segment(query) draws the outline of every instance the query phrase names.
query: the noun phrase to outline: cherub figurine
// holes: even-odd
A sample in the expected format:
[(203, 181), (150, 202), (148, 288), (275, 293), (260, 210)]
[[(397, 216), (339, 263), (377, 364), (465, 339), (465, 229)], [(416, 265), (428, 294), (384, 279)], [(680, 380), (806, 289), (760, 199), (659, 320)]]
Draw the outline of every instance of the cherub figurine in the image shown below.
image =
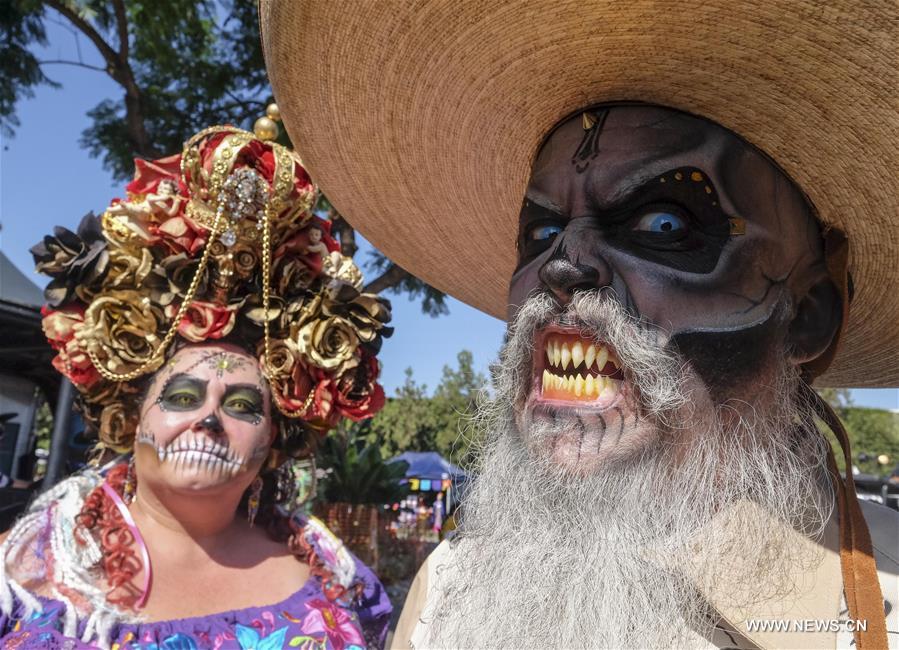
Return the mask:
[(172, 179), (167, 178), (161, 180), (157, 188), (157, 192), (148, 194), (141, 201), (122, 201), (110, 207), (107, 212), (114, 216), (130, 216), (144, 219), (152, 216), (169, 217), (175, 216), (184, 197), (179, 195), (177, 182)]
[(342, 255), (339, 251), (330, 252), (325, 244), (322, 240), (324, 232), (319, 224), (313, 223), (308, 227), (307, 231), (310, 243), (305, 249), (305, 253), (317, 253), (321, 256), (322, 262), (325, 267), (329, 266), (334, 269), (340, 268)]

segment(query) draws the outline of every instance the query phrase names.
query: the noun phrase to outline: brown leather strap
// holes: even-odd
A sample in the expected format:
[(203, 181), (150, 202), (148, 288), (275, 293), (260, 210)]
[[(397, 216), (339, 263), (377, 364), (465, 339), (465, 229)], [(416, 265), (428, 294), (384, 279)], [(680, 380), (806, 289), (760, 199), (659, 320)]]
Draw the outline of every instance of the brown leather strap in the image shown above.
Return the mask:
[(859, 504), (854, 484), (850, 446), (847, 434), (837, 415), (826, 401), (807, 385), (803, 384), (817, 414), (834, 433), (841, 447), (846, 465), (846, 478), (839, 474), (832, 449), (828, 450), (829, 469), (833, 477), (838, 506), (840, 529), (840, 554), (844, 588), (850, 619), (867, 622), (867, 630), (854, 629), (856, 647), (860, 650), (880, 650), (888, 648), (884, 602), (879, 583), (870, 534)]

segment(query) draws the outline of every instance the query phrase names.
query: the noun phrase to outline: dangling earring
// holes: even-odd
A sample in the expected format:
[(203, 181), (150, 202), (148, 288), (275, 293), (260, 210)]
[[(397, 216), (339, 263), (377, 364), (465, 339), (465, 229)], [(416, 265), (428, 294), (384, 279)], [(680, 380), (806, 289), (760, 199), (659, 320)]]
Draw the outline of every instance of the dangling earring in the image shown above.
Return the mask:
[(257, 515), (260, 503), (261, 494), (263, 483), (262, 479), (257, 475), (250, 487), (250, 493), (248, 501), (248, 520), (251, 527), (254, 526), (255, 519)]
[(315, 497), (316, 489), (316, 469), (314, 456), (307, 459), (299, 460), (288, 460), (279, 467), (277, 475), (276, 504), (285, 513), (289, 515), (305, 505)]
[(134, 498), (136, 485), (135, 476), (135, 459), (133, 454), (129, 461), (123, 489), (123, 500), (126, 505), (130, 505)]

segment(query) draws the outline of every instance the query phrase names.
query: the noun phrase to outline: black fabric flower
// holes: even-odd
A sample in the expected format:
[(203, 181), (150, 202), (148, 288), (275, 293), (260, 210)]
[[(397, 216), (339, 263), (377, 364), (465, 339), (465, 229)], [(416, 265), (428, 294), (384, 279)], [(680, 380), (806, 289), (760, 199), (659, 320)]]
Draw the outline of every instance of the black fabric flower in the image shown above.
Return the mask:
[(380, 349), (383, 338), (390, 338), (394, 329), (385, 325), (391, 320), (391, 306), (388, 300), (376, 295), (363, 293), (349, 284), (333, 280), (327, 291), (327, 300), (323, 301), (323, 312), (329, 316), (339, 316), (348, 320), (358, 329), (357, 334), (364, 347), (376, 355)]
[(107, 271), (109, 258), (106, 241), (103, 235), (99, 219), (92, 213), (88, 213), (82, 219), (75, 234), (66, 228), (58, 226), (54, 228), (54, 235), (45, 236), (43, 241), (30, 249), (34, 259), (36, 271), (43, 273), (53, 278), (43, 293), (50, 306), (56, 308), (71, 301), (75, 295), (83, 302), (88, 303)]
[[(190, 258), (184, 253), (167, 256), (155, 265), (152, 273), (145, 283), (149, 288), (151, 299), (166, 307), (174, 301), (179, 302), (185, 298), (189, 287), (197, 272), (200, 262), (198, 258)], [(208, 290), (210, 270), (207, 265), (198, 281), (194, 298), (205, 298)]]

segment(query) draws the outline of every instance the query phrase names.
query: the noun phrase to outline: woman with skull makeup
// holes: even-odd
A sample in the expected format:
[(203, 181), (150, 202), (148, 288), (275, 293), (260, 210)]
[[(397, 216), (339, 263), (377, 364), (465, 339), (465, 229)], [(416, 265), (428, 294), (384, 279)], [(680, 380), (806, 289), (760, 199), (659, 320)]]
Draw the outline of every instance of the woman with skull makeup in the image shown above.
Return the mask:
[[(384, 403), (376, 356), (391, 316), (386, 301), (361, 292), (362, 276), (348, 258), (329, 266), (323, 258), (340, 253), (327, 224), (311, 213), (316, 190), (298, 159), (287, 149), (231, 127), (213, 127), (194, 136), (179, 155), (151, 162), (140, 161), (126, 200), (116, 202), (99, 218), (86, 215), (75, 234), (61, 227), (32, 249), (38, 270), (52, 276), (42, 324), (57, 355), (53, 363), (78, 389), (82, 417), (98, 436), (96, 463), (42, 494), (4, 539), (0, 553), (0, 645), (6, 647), (219, 648), (355, 648), (383, 646), (391, 607), (378, 580), (317, 520), (302, 514), (315, 468), (308, 460), (320, 438), (344, 416), (356, 420), (372, 416)], [(165, 193), (167, 210), (129, 210)]]

